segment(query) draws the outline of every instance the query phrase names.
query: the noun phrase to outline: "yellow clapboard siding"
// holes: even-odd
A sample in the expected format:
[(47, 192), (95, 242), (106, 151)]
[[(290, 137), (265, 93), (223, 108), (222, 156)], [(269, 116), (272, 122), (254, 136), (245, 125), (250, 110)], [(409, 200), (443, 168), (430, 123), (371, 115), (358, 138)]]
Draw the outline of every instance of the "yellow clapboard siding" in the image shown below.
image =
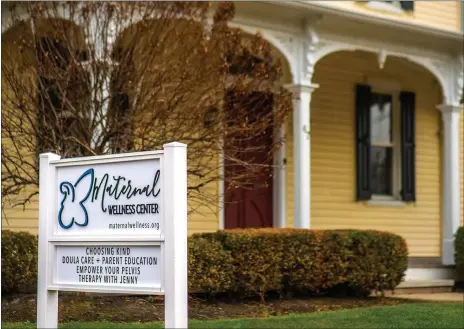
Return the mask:
[(190, 235), (200, 233), (205, 233), (216, 232), (217, 230), (217, 228), (211, 229), (206, 228), (204, 229), (189, 229), (188, 234)]
[[(204, 187), (203, 191), (208, 197), (208, 201), (203, 201), (207, 204), (201, 204), (200, 201), (189, 201), (189, 209), (195, 209), (188, 217), (188, 234), (203, 232), (212, 232), (218, 230), (219, 226), (219, 201), (218, 197), (219, 187), (218, 182), (212, 182)], [(205, 166), (209, 166), (212, 168), (217, 168), (219, 159), (219, 155), (218, 156), (205, 159)]]
[[(36, 235), (38, 234), (38, 228), (36, 227), (33, 228), (31, 227), (13, 226), (15, 227), (2, 228), (2, 230), (10, 230), (16, 232), (27, 232), (31, 234)], [(5, 222), (2, 222), (2, 226), (4, 223)]]
[(5, 209), (3, 209), (3, 213), (8, 217), (16, 218), (17, 217), (31, 218), (35, 218), (36, 216), (35, 212), (38, 211), (38, 204), (27, 204), (25, 210), (22, 206), (10, 207), (5, 207)]
[[(441, 141), (438, 134), (441, 122), (440, 116), (435, 106), (441, 102), (440, 91), (431, 74), (404, 61), (392, 58), (387, 60), (384, 70), (379, 72), (375, 55), (356, 52), (339, 52), (325, 57), (317, 64), (313, 81), (321, 86), (313, 93), (311, 104), (311, 221), (313, 229), (331, 229), (350, 228), (383, 230), (402, 235), (407, 241), (411, 256), (440, 256), (441, 208), (441, 164), (440, 155)], [(393, 77), (401, 84), (402, 90), (414, 91), (416, 95), (416, 176), (417, 202), (400, 206), (379, 206), (355, 201), (356, 188), (355, 155), (355, 111), (355, 97), (354, 90), (356, 83), (365, 83), (367, 77)], [(293, 143), (290, 125), (287, 134), (287, 182), (289, 189), (287, 199), (288, 225), (293, 224), (293, 197), (292, 193), (293, 175), (293, 151), (290, 147)]]
[(218, 223), (214, 221), (210, 220), (202, 221), (195, 220), (197, 221), (189, 221), (188, 224), (189, 233), (191, 232), (189, 231), (206, 230), (210, 231), (213, 230), (217, 230), (218, 228)]
[[(2, 190), (2, 229), (18, 231), (27, 231), (36, 234), (38, 225), (38, 196), (36, 195), (31, 198), (30, 202), (23, 206), (18, 204), (26, 199), (36, 191), (35, 187), (29, 186), (19, 195), (5, 195)], [(19, 117), (21, 115), (11, 112), (15, 109), (14, 105), (15, 95), (8, 86), (8, 82), (2, 78), (2, 116), (7, 115)], [(5, 51), (12, 52), (5, 57), (13, 58), (22, 58), (16, 46), (12, 47), (4, 47)], [(13, 145), (11, 137), (7, 135), (2, 137), (2, 150), (8, 150)], [(30, 154), (28, 149), (23, 149), (22, 154), (26, 160), (31, 161), (36, 154)], [(2, 164), (2, 174), (5, 175), (4, 171), (4, 167)], [(27, 120), (22, 119), (23, 124), (26, 124)]]
[(22, 227), (26, 227), (34, 229), (37, 228), (37, 218), (33, 219), (29, 219), (19, 218), (13, 219), (7, 218), (9, 219), (4, 218), (2, 221), (2, 224), (8, 226), (9, 222), (10, 224), (14, 223), (14, 225), (9, 225), (12, 227), (10, 228)]
[(459, 16), (460, 10), (460, 6), (459, 1), (429, 1), (431, 2), (423, 1), (420, 2), (416, 1), (415, 4), (415, 13), (414, 13), (416, 20), (427, 25), (431, 25), (454, 30), (459, 30), (460, 26)]
[[(12, 198), (9, 203), (6, 199), (2, 205), (2, 229), (5, 229), (19, 231), (28, 231), (36, 235), (38, 227), (38, 196), (33, 197), (30, 203), (26, 204), (24, 208), (22, 205), (12, 207), (16, 202), (16, 200), (21, 200), (23, 195), (20, 195), (16, 198)], [(26, 195), (27, 192), (23, 194)]]
[(387, 17), (394, 20), (414, 23), (420, 25), (433, 27), (455, 31), (459, 31), (460, 27), (460, 5), (459, 0), (452, 0), (450, 1), (414, 1), (414, 13), (405, 13), (399, 14), (377, 9), (369, 8), (367, 5), (367, 1), (325, 1), (323, 2), (332, 7), (338, 8), (357, 13), (368, 13), (375, 16), (382, 17)]

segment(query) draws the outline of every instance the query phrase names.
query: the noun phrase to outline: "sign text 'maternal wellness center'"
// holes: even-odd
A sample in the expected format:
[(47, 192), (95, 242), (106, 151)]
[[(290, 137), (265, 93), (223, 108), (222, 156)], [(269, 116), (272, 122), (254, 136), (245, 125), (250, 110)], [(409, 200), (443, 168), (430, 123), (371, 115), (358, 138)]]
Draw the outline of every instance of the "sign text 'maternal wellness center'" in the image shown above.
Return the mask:
[[(149, 161), (140, 161), (129, 164), (119, 163), (110, 165), (100, 164), (90, 167), (64, 167), (58, 169), (58, 200), (60, 200), (58, 215), (58, 230), (66, 234), (82, 233), (85, 228), (86, 234), (96, 233), (101, 234), (105, 231), (110, 234), (127, 233), (127, 230), (142, 231), (147, 234), (161, 232), (162, 202), (160, 164), (159, 159)], [(124, 170), (120, 170), (123, 166)]]

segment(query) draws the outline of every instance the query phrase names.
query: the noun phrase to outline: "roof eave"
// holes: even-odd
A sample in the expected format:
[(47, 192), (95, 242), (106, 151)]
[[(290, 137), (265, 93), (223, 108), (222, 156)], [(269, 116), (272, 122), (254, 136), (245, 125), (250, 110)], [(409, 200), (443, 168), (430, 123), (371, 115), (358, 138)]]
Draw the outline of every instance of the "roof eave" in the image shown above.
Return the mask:
[[(393, 19), (387, 16), (372, 15), (368, 13), (350, 11), (330, 5), (321, 1), (289, 1), (287, 2), (279, 2), (279, 5), (301, 9), (305, 9), (312, 13), (331, 14), (379, 26), (392, 27), (415, 33), (437, 37), (450, 40), (458, 41), (462, 42), (464, 37), (464, 32), (452, 31), (435, 27), (422, 25), (416, 23), (400, 20)], [(270, 2), (276, 3), (272, 1), (265, 1)]]

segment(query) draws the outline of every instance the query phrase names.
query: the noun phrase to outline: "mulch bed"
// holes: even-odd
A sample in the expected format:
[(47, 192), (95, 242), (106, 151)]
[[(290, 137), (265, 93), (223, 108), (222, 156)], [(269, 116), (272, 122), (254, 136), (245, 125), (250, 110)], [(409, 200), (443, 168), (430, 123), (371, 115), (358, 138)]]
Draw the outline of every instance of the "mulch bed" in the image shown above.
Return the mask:
[[(233, 302), (226, 298), (210, 301), (197, 297), (190, 296), (189, 301), (189, 319), (211, 319), (253, 317), (264, 317), (274, 315), (283, 315), (291, 313), (306, 313), (382, 305), (394, 305), (404, 303), (411, 303), (411, 301), (389, 298), (341, 298), (319, 297), (301, 297), (288, 299), (274, 298), (268, 298), (265, 303), (254, 300), (237, 301)], [(164, 316), (164, 310), (163, 297), (155, 296), (114, 296), (80, 293), (59, 293), (59, 322), (66, 322), (76, 321), (83, 322), (103, 321), (120, 322), (143, 322), (163, 320)], [(6, 322), (36, 322), (36, 294), (24, 294), (5, 297), (1, 300), (2, 312), (2, 320)]]

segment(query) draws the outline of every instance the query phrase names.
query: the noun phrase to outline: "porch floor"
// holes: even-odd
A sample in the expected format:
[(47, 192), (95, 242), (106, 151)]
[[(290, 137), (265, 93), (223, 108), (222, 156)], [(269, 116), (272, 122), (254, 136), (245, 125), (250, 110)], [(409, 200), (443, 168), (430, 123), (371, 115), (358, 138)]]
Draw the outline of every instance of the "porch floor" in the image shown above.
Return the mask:
[(459, 302), (464, 303), (464, 293), (457, 292), (453, 292), (451, 293), (434, 293), (412, 294), (395, 294), (390, 297), (398, 298), (416, 300), (434, 301), (453, 302)]
[(401, 283), (397, 286), (398, 289), (407, 288), (430, 288), (435, 287), (433, 288), (448, 287), (453, 287), (455, 282), (454, 280), (438, 280), (416, 279), (412, 279), (410, 280), (406, 280)]

